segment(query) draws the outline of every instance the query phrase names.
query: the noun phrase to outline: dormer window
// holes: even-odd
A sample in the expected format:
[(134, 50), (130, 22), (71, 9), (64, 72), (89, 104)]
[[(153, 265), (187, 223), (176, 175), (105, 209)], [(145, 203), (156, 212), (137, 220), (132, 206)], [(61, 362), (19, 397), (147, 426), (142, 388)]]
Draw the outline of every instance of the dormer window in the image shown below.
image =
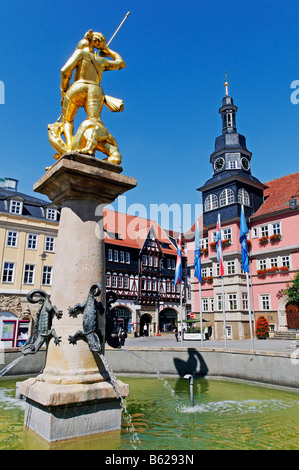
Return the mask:
[(9, 212), (12, 214), (14, 214), (21, 215), (22, 213), (23, 206), (23, 202), (21, 201), (16, 200), (12, 199), (10, 202)]
[(56, 221), (57, 219), (57, 211), (56, 209), (48, 208), (46, 211), (46, 219)]

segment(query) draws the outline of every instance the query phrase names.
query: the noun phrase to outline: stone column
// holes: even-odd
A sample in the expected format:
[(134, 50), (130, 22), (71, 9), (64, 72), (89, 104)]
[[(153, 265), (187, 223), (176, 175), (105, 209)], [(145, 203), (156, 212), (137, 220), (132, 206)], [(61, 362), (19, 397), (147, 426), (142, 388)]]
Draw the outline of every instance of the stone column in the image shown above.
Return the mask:
[[(97, 299), (105, 305), (105, 254), (103, 224), (103, 209), (106, 204), (111, 203), (121, 194), (135, 187), (137, 183), (135, 179), (120, 174), (122, 170), (120, 166), (77, 153), (69, 153), (60, 158), (34, 186), (34, 190), (47, 195), (52, 202), (61, 206), (61, 217), (57, 239), (51, 298), (51, 303), (64, 313), (61, 318), (53, 318), (52, 326), (62, 341), (57, 346), (51, 338), (48, 348), (45, 369), (38, 377), (21, 383), (19, 392), (27, 398), (25, 424), (49, 441), (64, 439), (116, 429), (120, 428), (121, 410), (113, 388), (109, 381), (109, 376), (98, 354), (90, 351), (87, 343), (79, 339), (75, 345), (69, 343), (68, 337), (83, 329), (82, 313), (75, 317), (69, 317), (68, 309), (86, 300), (91, 286), (96, 283), (100, 283), (102, 287), (101, 297)], [(119, 389), (123, 397), (130, 393), (128, 386), (118, 380)], [(99, 315), (99, 323), (102, 334), (105, 335), (105, 315)], [(104, 339), (101, 348), (104, 354)]]

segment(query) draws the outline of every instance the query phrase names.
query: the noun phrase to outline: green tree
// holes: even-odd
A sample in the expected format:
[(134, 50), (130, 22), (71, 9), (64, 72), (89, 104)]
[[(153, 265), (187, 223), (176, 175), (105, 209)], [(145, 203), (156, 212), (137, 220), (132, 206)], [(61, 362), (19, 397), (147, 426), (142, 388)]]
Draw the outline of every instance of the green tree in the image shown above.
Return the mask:
[(286, 289), (285, 288), (284, 293), (288, 298), (289, 302), (299, 305), (299, 270), (295, 275), (293, 281), (292, 280), (289, 284), (288, 282)]

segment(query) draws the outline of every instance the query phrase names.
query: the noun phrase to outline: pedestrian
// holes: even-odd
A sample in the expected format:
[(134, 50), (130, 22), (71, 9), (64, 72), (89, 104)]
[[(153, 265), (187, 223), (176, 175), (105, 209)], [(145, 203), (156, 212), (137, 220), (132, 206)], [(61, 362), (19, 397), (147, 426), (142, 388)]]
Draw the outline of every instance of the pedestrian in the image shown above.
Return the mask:
[(175, 335), (175, 338), (177, 342), (179, 341), (178, 338), (178, 330), (176, 326), (173, 331)]
[(126, 337), (127, 339), (127, 333), (123, 330), (125, 329), (122, 329), (119, 336), (120, 340), (121, 347), (122, 346), (124, 346), (125, 342)]
[(143, 332), (143, 336), (148, 336), (148, 331), (147, 324), (144, 324)]

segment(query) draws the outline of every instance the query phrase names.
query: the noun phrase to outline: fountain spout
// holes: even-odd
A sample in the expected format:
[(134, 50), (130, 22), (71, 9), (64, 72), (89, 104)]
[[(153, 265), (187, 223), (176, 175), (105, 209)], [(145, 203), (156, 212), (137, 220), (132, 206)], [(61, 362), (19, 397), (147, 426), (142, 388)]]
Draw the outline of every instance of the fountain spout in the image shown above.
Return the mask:
[(193, 386), (194, 382), (193, 377), (191, 374), (187, 374), (183, 377), (186, 379), (189, 379), (190, 391), (190, 402), (191, 406), (194, 406), (194, 399)]

